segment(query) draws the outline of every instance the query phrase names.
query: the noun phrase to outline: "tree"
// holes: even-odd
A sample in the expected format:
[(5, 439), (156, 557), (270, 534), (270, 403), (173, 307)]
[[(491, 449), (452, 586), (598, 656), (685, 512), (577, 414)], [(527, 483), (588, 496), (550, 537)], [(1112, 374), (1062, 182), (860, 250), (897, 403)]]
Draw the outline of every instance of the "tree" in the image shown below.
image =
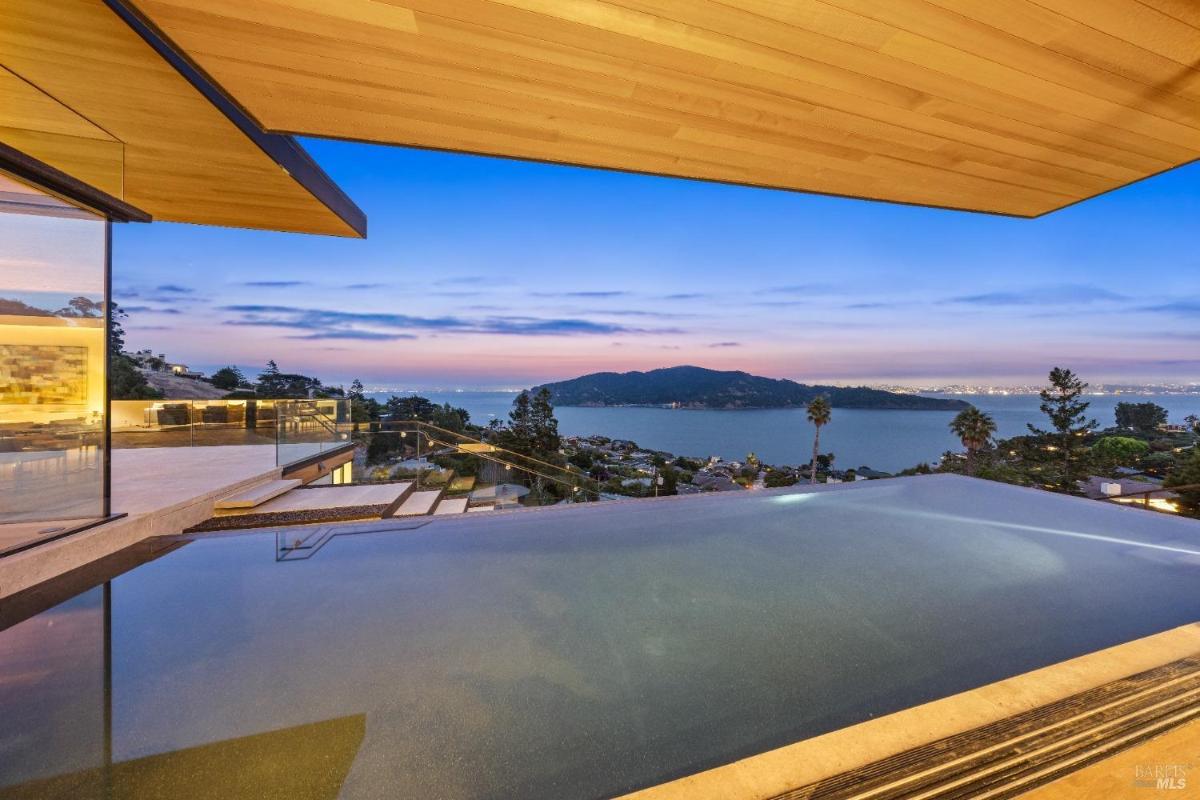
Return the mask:
[(1171, 471), (1163, 484), (1165, 488), (1186, 487), (1196, 487), (1177, 492), (1178, 498), (1176, 502), (1182, 512), (1192, 516), (1200, 516), (1200, 447), (1192, 449), (1191, 456), (1183, 460)]
[(461, 433), (466, 431), (469, 421), (469, 414), (464, 408), (452, 407), (448, 402), (440, 406), (434, 405), (433, 413), (428, 421), (435, 426), (448, 430)]
[(350, 388), (346, 395), (350, 402), (351, 422), (356, 424), (367, 423), (380, 419), (382, 412), (380, 403), (374, 398), (369, 398), (365, 396), (364, 388), (362, 382), (356, 378), (351, 384)]
[(229, 365), (218, 370), (211, 376), (211, 382), (215, 387), (229, 391), (235, 390), (244, 384), (246, 380), (242, 372), (235, 366)]
[(107, 342), (110, 356), (119, 356), (123, 354), (125, 345), (125, 335), (121, 321), (128, 318), (128, 314), (115, 302), (110, 307), (111, 311), (109, 321)]
[(1041, 401), (1040, 410), (1049, 418), (1052, 430), (1043, 430), (1029, 423), (1028, 428), (1043, 443), (1045, 451), (1055, 453), (1062, 470), (1057, 480), (1061, 489), (1075, 490), (1076, 481), (1083, 477), (1082, 438), (1099, 424), (1093, 419), (1088, 419), (1086, 413), (1090, 403), (1080, 399), (1088, 385), (1068, 369), (1054, 367), (1049, 374), (1049, 386), (1039, 393)]
[(678, 491), (679, 474), (673, 467), (664, 464), (658, 468), (656, 478), (654, 479), (663, 481), (657, 488), (657, 496), (667, 496), (676, 495)]
[(107, 342), (109, 354), (108, 384), (110, 400), (135, 399), (160, 399), (164, 396), (161, 391), (150, 386), (146, 378), (138, 369), (133, 359), (124, 353), (124, 333), (121, 320), (127, 318), (127, 314), (115, 303), (111, 303)]
[(104, 307), (103, 303), (99, 303), (83, 296), (77, 296), (68, 301), (68, 305), (54, 312), (55, 316), (75, 318), (97, 318), (103, 316)]
[(549, 390), (542, 389), (532, 398), (528, 392), (522, 392), (514, 399), (508, 425), (498, 432), (497, 441), (502, 447), (524, 455), (533, 456), (545, 461), (560, 463), (562, 459), (558, 452), (562, 444)]
[(258, 396), (265, 398), (296, 398), (305, 399), (315, 396), (321, 396), (327, 392), (319, 379), (292, 373), (282, 373), (274, 361), (270, 360), (263, 371), (258, 375), (256, 389)]
[(1130, 437), (1114, 436), (1107, 436), (1098, 440), (1091, 448), (1091, 456), (1103, 470), (1108, 471), (1121, 466), (1130, 466), (1149, 454), (1151, 448), (1149, 444), (1142, 440)]
[(1120, 402), (1115, 406), (1115, 420), (1118, 427), (1132, 429), (1143, 432), (1152, 432), (1169, 420), (1167, 410), (1156, 404), (1151, 402), (1136, 403)]
[(437, 406), (426, 398), (414, 395), (403, 397), (393, 395), (385, 402), (384, 409), (387, 417), (392, 421), (407, 420), (413, 419), (423, 421), (430, 421)]
[(562, 447), (561, 439), (558, 429), (558, 424), (551, 401), (551, 392), (544, 386), (532, 399), (530, 406), (530, 421), (531, 425), (533, 450), (544, 458), (558, 451)]
[(1200, 434), (1200, 416), (1192, 414), (1185, 417), (1184, 421), (1191, 429), (1193, 433)]
[(989, 415), (972, 406), (958, 413), (950, 424), (950, 428), (960, 440), (967, 451), (966, 472), (967, 476), (974, 476), (975, 453), (989, 444), (997, 429), (994, 419)]
[(164, 396), (162, 391), (151, 386), (144, 375), (140, 372), (133, 361), (127, 356), (122, 355), (117, 358), (111, 359), (109, 364), (108, 379), (110, 400), (127, 400), (160, 399)]
[(502, 441), (505, 448), (524, 454), (531, 454), (533, 446), (533, 426), (531, 400), (528, 392), (523, 391), (513, 400), (513, 407), (509, 414), (509, 423)]
[(794, 485), (798, 480), (797, 475), (789, 470), (769, 470), (764, 479), (764, 486), (767, 488), (779, 488)]
[(810, 471), (810, 483), (814, 485), (817, 481), (817, 466), (819, 450), (819, 444), (821, 428), (830, 422), (832, 412), (830, 403), (827, 397), (822, 395), (813, 399), (807, 406), (807, 420), (814, 425), (815, 430)]

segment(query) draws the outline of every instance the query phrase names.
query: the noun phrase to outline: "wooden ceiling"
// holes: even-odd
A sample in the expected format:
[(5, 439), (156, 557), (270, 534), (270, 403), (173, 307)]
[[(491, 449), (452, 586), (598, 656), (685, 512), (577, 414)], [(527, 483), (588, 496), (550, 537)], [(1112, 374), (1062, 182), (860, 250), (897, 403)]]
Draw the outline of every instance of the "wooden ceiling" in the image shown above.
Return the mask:
[(1191, 0), (277, 0), (132, 0), (137, 7), (207, 72), (266, 130), (443, 149), (1023, 216), (1037, 216), (1200, 157), (1200, 3)]
[[(286, 171), (282, 165), (101, 0), (5, 0), (0, 5), (0, 141), (163, 220), (349, 236), (362, 235), (362, 216), (331, 207), (313, 192), (330, 190), (327, 178), (306, 184)], [(285, 137), (263, 138), (301, 161), (307, 157)]]
[(108, 133), (8, 70), (0, 66), (0, 141), (51, 165), (69, 165), (69, 171), (75, 178), (116, 197), (121, 197), (123, 189), (123, 145)]

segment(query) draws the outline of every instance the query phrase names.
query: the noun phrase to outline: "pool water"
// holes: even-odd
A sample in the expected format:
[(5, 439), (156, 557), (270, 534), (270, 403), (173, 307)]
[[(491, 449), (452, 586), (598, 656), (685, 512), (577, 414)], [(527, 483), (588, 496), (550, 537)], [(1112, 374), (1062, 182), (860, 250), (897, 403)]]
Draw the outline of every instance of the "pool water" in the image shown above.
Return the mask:
[(0, 797), (119, 797), (564, 798), (609, 797), (1200, 619), (1200, 522), (953, 476), (929, 476), (792, 493), (753, 492), (434, 519), (420, 528), (337, 536), (307, 560), (277, 562), (273, 532), (205, 536), (0, 632), (0, 788)]

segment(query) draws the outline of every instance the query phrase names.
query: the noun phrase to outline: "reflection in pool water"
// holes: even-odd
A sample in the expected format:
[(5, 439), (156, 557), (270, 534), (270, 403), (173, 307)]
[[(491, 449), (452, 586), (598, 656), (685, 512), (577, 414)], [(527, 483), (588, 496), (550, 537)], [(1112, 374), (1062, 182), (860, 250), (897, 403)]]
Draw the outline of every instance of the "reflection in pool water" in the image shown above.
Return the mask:
[[(797, 502), (764, 492), (435, 520), (421, 529), (340, 536), (308, 560), (276, 563), (272, 532), (206, 537), (112, 579), (109, 637), (95, 590), (0, 632), (0, 654), (7, 666), (0, 690), (0, 787), (0, 798), (21, 797), (32, 781), (77, 776), (106, 762), (105, 708), (111, 711), (111, 786), (123, 797), (186, 796), (198, 774), (228, 797), (594, 798), (622, 793), (1200, 618), (1199, 559), (1182, 551), (1200, 547), (1197, 523), (978, 481), (938, 477), (824, 489)], [(57, 642), (49, 632), (79, 612), (77, 631)], [(105, 679), (103, 642), (110, 641), (111, 670)], [(1088, 537), (1047, 535), (1047, 520), (1058, 529)], [(7, 676), (33, 673), (20, 688)], [(43, 753), (32, 766), (23, 753)]]

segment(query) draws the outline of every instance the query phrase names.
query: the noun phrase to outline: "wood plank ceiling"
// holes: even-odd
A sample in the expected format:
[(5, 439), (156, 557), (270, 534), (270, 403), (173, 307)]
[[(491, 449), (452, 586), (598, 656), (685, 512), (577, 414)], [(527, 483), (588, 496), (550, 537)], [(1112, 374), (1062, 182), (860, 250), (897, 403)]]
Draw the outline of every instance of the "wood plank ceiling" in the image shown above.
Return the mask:
[(123, 192), (123, 145), (108, 133), (8, 70), (0, 66), (0, 141), (48, 164), (68, 166), (71, 176), (115, 197), (121, 197)]
[(358, 237), (354, 228), (287, 172), (206, 98), (101, 0), (4, 0), (0, 5), (0, 141), (163, 220)]
[(496, 155), (1023, 216), (1040, 215), (1200, 157), (1200, 3), (1191, 0), (203, 0), (132, 0), (138, 8), (196, 61), (267, 130)]

